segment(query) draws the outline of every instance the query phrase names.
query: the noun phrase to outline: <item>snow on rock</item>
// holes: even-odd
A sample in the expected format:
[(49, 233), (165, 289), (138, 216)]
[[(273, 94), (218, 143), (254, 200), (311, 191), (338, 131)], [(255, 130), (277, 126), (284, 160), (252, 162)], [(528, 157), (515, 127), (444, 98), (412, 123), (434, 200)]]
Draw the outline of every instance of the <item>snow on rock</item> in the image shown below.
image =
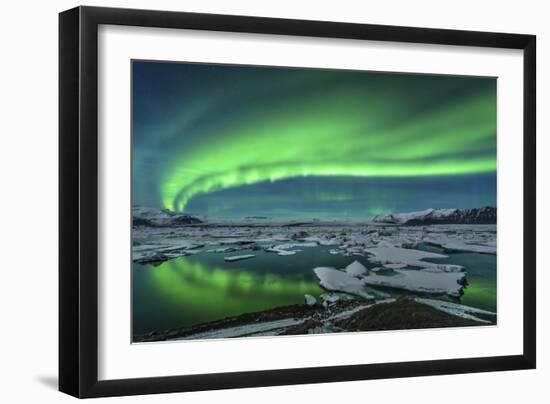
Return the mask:
[(316, 304), (317, 303), (317, 299), (313, 296), (309, 294), (305, 294), (304, 297), (305, 301), (308, 306), (312, 306)]
[(368, 272), (367, 268), (359, 262), (358, 261), (354, 261), (354, 262), (348, 265), (345, 269), (346, 273), (352, 276), (357, 277), (364, 275), (366, 275)]
[(320, 282), (321, 287), (329, 291), (342, 292), (360, 296), (367, 299), (374, 299), (374, 295), (370, 293), (361, 280), (343, 271), (328, 267), (315, 267), (313, 270)]
[(478, 318), (472, 314), (496, 315), (495, 313), (488, 311), (472, 307), (450, 302), (429, 299), (423, 298), (414, 298), (417, 302), (429, 305), (437, 309), (459, 317), (485, 323), (492, 323), (484, 319)]
[(391, 246), (381, 246), (377, 247), (364, 249), (366, 252), (373, 255), (369, 259), (370, 262), (379, 263), (383, 265), (392, 264), (405, 264), (408, 266), (423, 268), (435, 268), (447, 272), (456, 272), (460, 271), (464, 268), (458, 265), (442, 264), (437, 264), (425, 261), (421, 261), (426, 258), (434, 259), (442, 259), (448, 257), (445, 255), (419, 250), (402, 248)]
[(345, 310), (331, 316), (327, 319), (330, 321), (345, 319), (350, 317), (354, 314), (364, 309), (369, 308), (378, 304), (385, 303), (391, 303), (397, 300), (394, 298), (388, 298), (380, 300), (370, 304), (360, 305), (351, 309)]
[(276, 335), (282, 330), (290, 326), (291, 326), (303, 323), (307, 319), (301, 319), (287, 318), (289, 319), (284, 319), (267, 322), (263, 322), (254, 324), (248, 324), (198, 333), (183, 337), (178, 337), (172, 340), (202, 339), (231, 338), (244, 336), (265, 335)]
[(231, 262), (248, 259), (253, 258), (256, 256), (252, 254), (245, 254), (247, 255), (228, 256), (223, 259), (227, 262)]
[(373, 216), (372, 221), (376, 223), (382, 223), (404, 225), (421, 225), (444, 224), (495, 224), (497, 215), (495, 207), (483, 207), (482, 208), (466, 209), (434, 209), (432, 208), (421, 211), (405, 213), (394, 213), (385, 215)]
[(156, 227), (179, 226), (202, 223), (202, 220), (190, 215), (169, 211), (171, 210), (136, 206), (132, 207), (132, 208), (132, 220), (133, 226), (147, 226)]
[[(404, 213), (395, 213), (384, 215), (378, 215), (372, 218), (372, 221), (377, 223), (400, 224), (404, 224), (411, 220), (419, 219), (424, 218), (433, 214), (436, 210), (432, 208), (421, 211), (419, 211)], [(443, 212), (438, 212), (436, 213), (439, 217), (443, 216)], [(450, 211), (447, 213), (452, 213), (451, 210), (446, 209), (443, 211)]]
[(374, 274), (361, 278), (363, 283), (372, 286), (378, 286), (432, 294), (447, 294), (454, 297), (459, 297), (462, 293), (464, 286), (466, 276), (464, 272), (436, 272), (417, 270), (397, 270), (393, 270), (397, 275), (389, 276)]
[(171, 258), (194, 254), (200, 251), (200, 249), (205, 245), (196, 243), (188, 240), (179, 240), (175, 241), (173, 240), (163, 239), (160, 244), (149, 244), (137, 245), (132, 247), (132, 261), (139, 263), (151, 263), (165, 260)]

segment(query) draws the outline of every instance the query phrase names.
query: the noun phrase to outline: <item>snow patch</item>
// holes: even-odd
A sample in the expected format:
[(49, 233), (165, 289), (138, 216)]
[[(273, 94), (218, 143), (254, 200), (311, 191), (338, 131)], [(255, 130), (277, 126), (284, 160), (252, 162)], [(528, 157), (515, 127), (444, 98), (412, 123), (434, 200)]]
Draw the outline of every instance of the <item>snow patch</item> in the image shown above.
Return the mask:
[(175, 340), (204, 339), (227, 338), (256, 335), (260, 333), (263, 335), (276, 335), (282, 329), (295, 325), (303, 323), (306, 319), (300, 319), (288, 318), (290, 319), (285, 319), (254, 324), (249, 324), (198, 333), (183, 337), (179, 337), (172, 339)]
[(431, 306), (437, 309), (459, 317), (476, 321), (484, 323), (491, 323), (491, 322), (477, 317), (472, 314), (496, 315), (495, 313), (488, 311), (476, 308), (455, 303), (436, 300), (423, 298), (415, 298), (415, 301)]

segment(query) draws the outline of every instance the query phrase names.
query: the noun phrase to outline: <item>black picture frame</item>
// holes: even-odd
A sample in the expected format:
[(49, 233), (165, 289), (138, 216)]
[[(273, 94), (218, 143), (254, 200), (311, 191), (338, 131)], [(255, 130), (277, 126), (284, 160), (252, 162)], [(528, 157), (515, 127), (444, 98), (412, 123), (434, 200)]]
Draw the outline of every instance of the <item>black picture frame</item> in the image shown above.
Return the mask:
[[(79, 398), (284, 385), (494, 371), (535, 368), (536, 364), (536, 188), (535, 156), (536, 84), (536, 37), (532, 35), (463, 31), (286, 19), (141, 10), (87, 7), (78, 7), (59, 13), (59, 267), (59, 390)], [(169, 28), (351, 39), (518, 49), (524, 51), (523, 136), (524, 146), (523, 177), (524, 224), (523, 235), (523, 355), (489, 357), (288, 369), (98, 381), (98, 175), (98, 28), (99, 24)]]

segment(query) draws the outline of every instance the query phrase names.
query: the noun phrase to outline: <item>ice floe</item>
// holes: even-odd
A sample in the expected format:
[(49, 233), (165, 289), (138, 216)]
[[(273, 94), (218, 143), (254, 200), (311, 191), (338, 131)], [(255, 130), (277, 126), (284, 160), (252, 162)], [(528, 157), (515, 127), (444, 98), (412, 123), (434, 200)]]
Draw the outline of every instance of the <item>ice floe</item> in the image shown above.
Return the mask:
[(407, 264), (405, 263), (387, 263), (389, 264), (384, 264), (383, 267), (389, 269), (402, 269), (407, 267)]
[(227, 262), (231, 262), (248, 259), (253, 258), (256, 256), (252, 254), (244, 254), (246, 255), (228, 256), (224, 257), (224, 260)]
[(435, 294), (447, 294), (454, 297), (459, 297), (462, 293), (464, 287), (466, 274), (463, 272), (435, 272), (419, 270), (411, 270), (395, 269), (395, 275), (388, 276), (373, 274), (361, 278), (364, 283), (371, 286), (379, 286), (416, 292)]
[(303, 247), (316, 247), (319, 245), (314, 242), (305, 242), (303, 243), (287, 243), (273, 246), (265, 249), (266, 252), (272, 252), (278, 255), (282, 256), (289, 255), (294, 255), (301, 250), (293, 250), (294, 248)]
[(314, 272), (320, 282), (321, 287), (329, 291), (344, 292), (359, 296), (368, 299), (374, 299), (375, 295), (369, 292), (362, 281), (355, 277), (343, 271), (328, 267), (318, 267), (313, 269)]
[(451, 252), (471, 252), (485, 254), (496, 254), (496, 242), (493, 240), (485, 242), (484, 240), (472, 240), (466, 241), (455, 236), (455, 238), (451, 238), (444, 234), (433, 234), (431, 233), (422, 240), (426, 243), (442, 247), (445, 250)]
[(368, 253), (372, 255), (368, 258), (370, 262), (378, 263), (383, 265), (392, 264), (405, 264), (409, 266), (421, 268), (434, 268), (444, 272), (457, 272), (463, 269), (461, 265), (439, 264), (423, 261), (427, 258), (432, 259), (440, 259), (449, 258), (445, 255), (421, 250), (403, 248), (385, 245), (387, 246), (364, 249)]

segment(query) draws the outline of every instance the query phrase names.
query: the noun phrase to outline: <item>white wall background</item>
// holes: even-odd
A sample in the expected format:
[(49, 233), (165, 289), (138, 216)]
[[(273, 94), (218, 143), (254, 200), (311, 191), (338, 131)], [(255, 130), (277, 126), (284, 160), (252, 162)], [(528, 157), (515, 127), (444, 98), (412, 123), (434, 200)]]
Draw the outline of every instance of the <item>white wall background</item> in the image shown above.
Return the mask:
[[(72, 1), (43, 2), (31, 1), (3, 3), (0, 39), (2, 54), (0, 69), (1, 130), (0, 135), (0, 213), (1, 277), (0, 282), (1, 333), (0, 342), (0, 400), (7, 403), (31, 402), (52, 403), (70, 402), (71, 398), (56, 391), (57, 371), (57, 13), (80, 3)], [(87, 5), (142, 8), (236, 14), (459, 29), (528, 33), (538, 35), (538, 126), (538, 308), (538, 370), (312, 385), (119, 398), (113, 398), (108, 401), (135, 403), (176, 402), (200, 403), (215, 402), (268, 403), (297, 401), (324, 403), (346, 400), (377, 402), (461, 403), (465, 401), (545, 402), (549, 395), (547, 385), (550, 375), (550, 325), (548, 313), (550, 306), (550, 276), (541, 263), (550, 261), (549, 237), (542, 229), (549, 224), (550, 214), (543, 207), (550, 204), (547, 174), (550, 164), (543, 152), (550, 151), (550, 119), (546, 113), (550, 108), (550, 60), (550, 28), (545, 1), (525, 0), (518, 2), (464, 0), (457, 2), (417, 0), (375, 2), (343, 0), (328, 2), (297, 0), (260, 1), (248, 0), (126, 1), (89, 1)]]

